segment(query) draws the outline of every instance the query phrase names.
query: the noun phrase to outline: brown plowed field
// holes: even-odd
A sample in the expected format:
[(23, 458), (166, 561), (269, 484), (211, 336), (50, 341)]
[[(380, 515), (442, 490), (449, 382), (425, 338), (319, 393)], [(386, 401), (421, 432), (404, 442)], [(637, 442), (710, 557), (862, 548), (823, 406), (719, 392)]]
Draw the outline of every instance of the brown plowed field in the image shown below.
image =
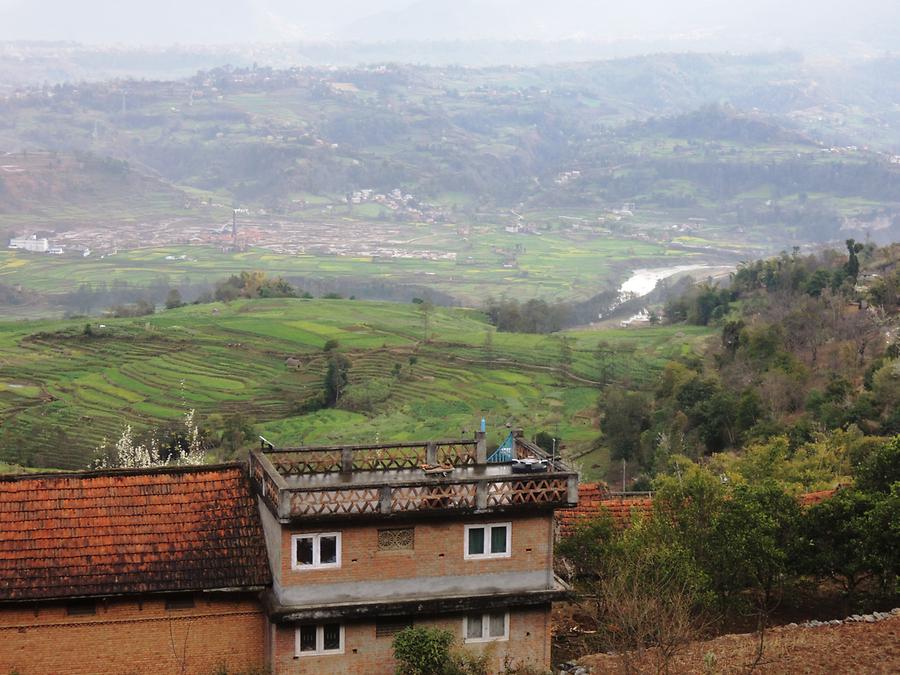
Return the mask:
[[(798, 675), (803, 674), (900, 674), (900, 615), (875, 623), (849, 623), (811, 628), (777, 628), (767, 632), (763, 660), (752, 672), (757, 673)], [(689, 644), (677, 654), (669, 665), (669, 672), (681, 674), (720, 674), (747, 673), (756, 656), (756, 636), (752, 634), (732, 634)], [(604, 654), (583, 657), (578, 663), (591, 666), (595, 674), (625, 672), (621, 657)], [(645, 673), (665, 672), (652, 649), (636, 662), (636, 672)]]

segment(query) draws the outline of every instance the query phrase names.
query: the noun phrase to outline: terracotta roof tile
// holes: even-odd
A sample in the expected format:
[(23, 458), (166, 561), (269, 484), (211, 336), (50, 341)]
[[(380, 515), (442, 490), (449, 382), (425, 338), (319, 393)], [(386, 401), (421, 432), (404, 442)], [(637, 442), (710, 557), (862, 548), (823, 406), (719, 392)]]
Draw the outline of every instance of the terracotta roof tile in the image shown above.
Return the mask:
[(94, 472), (78, 474), (7, 477), (0, 479), (0, 600), (36, 599), (264, 586), (271, 581), (259, 516), (244, 469), (238, 465), (222, 465), (214, 467)]
[(571, 533), (580, 521), (596, 517), (602, 512), (606, 512), (611, 516), (616, 527), (623, 528), (630, 525), (635, 515), (649, 513), (652, 509), (652, 499), (648, 497), (612, 497), (604, 483), (584, 483), (579, 486), (579, 505), (571, 509), (564, 509), (556, 511), (556, 517), (560, 533), (564, 536)]
[(837, 492), (839, 488), (824, 490), (800, 495), (800, 501), (802, 506), (812, 506), (820, 503), (833, 496)]
[[(619, 528), (624, 528), (630, 525), (635, 515), (652, 513), (652, 497), (612, 497), (604, 483), (586, 483), (579, 486), (579, 505), (571, 509), (557, 510), (555, 515), (560, 534), (565, 536), (571, 533), (580, 521), (596, 517), (604, 511), (612, 517), (614, 525)], [(831, 489), (801, 495), (799, 499), (802, 506), (812, 506), (829, 498), (836, 493), (838, 489)]]

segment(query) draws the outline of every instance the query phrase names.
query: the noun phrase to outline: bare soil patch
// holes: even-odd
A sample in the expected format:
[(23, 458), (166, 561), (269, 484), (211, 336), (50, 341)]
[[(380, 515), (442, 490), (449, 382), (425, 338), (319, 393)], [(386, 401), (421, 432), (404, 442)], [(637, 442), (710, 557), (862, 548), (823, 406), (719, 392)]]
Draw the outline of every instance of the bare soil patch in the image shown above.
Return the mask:
[[(754, 673), (789, 673), (793, 675), (829, 673), (884, 674), (900, 672), (900, 615), (875, 623), (848, 623), (810, 628), (776, 628), (766, 633), (765, 653)], [(686, 645), (669, 665), (669, 673), (700, 674), (714, 673), (719, 674), (747, 673), (756, 656), (756, 635), (751, 633), (726, 635)], [(594, 673), (623, 673), (623, 659), (617, 655), (597, 654), (582, 658), (578, 663), (591, 667)], [(631, 661), (636, 673), (663, 673), (657, 654), (651, 650)]]

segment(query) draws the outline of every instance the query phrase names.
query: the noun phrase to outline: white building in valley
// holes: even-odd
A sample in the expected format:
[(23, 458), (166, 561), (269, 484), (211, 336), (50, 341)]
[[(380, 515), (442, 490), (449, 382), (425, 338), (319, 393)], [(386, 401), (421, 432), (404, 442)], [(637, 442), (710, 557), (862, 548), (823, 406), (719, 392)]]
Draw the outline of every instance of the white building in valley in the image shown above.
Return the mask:
[(29, 237), (25, 237), (11, 238), (9, 244), (9, 248), (34, 252), (44, 253), (48, 252), (50, 248), (47, 238), (37, 238), (35, 234)]

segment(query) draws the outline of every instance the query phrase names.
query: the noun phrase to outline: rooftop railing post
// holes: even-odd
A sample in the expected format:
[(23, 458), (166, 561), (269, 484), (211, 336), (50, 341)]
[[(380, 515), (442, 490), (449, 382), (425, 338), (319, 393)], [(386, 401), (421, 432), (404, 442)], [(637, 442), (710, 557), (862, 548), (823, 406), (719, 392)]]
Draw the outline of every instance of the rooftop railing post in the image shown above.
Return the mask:
[(476, 445), (476, 464), (487, 464), (487, 459), (486, 431), (478, 431), (475, 433)]
[(380, 494), (379, 509), (381, 514), (388, 514), (391, 510), (391, 485), (383, 485), (380, 489)]
[(437, 464), (437, 444), (432, 441), (428, 441), (426, 448), (426, 457), (425, 462), (429, 465), (433, 465)]
[(577, 504), (579, 491), (578, 490), (578, 476), (576, 474), (568, 477), (567, 482), (567, 501), (572, 504)]
[(341, 473), (351, 473), (353, 470), (353, 453), (351, 448), (347, 447), (343, 447), (341, 450)]
[(476, 485), (476, 509), (481, 510), (487, 508), (488, 484), (486, 481), (479, 481)]

